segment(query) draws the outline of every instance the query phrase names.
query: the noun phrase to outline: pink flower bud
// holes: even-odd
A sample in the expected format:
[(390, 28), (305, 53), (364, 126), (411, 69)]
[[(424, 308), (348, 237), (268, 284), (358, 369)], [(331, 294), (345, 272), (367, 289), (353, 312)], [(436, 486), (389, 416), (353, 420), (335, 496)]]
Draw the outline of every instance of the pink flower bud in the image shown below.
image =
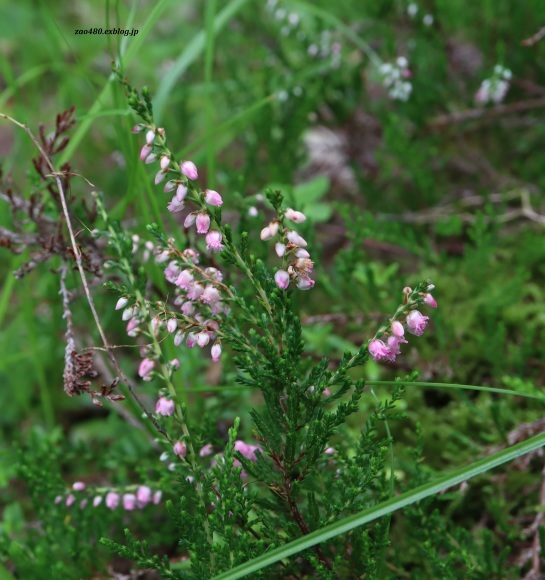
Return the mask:
[(404, 335), (404, 329), (403, 324), (398, 321), (393, 321), (391, 324), (391, 330), (393, 334), (397, 337), (403, 337)]
[(74, 491), (83, 491), (86, 487), (85, 483), (80, 481), (76, 482), (75, 482), (72, 487)]
[(195, 307), (194, 303), (190, 301), (185, 301), (181, 308), (182, 313), (186, 315), (187, 316), (193, 315), (195, 311)]
[(142, 147), (140, 154), (140, 159), (141, 161), (145, 161), (149, 155), (150, 155), (152, 150), (152, 146), (147, 144)]
[(73, 494), (69, 494), (66, 498), (65, 503), (66, 507), (69, 507), (74, 504), (76, 499), (74, 495)]
[(117, 508), (119, 504), (119, 501), (120, 497), (118, 493), (114, 492), (109, 492), (106, 496), (105, 504), (107, 508), (113, 510)]
[(160, 503), (162, 497), (162, 493), (161, 491), (157, 491), (153, 494), (152, 502), (156, 505)]
[(168, 168), (170, 163), (170, 159), (168, 155), (162, 155), (160, 159), (160, 166), (163, 171), (166, 172)]
[(203, 446), (200, 451), (199, 453), (200, 457), (205, 457), (211, 455), (213, 452), (213, 446), (210, 444), (206, 444), (208, 445)]
[(150, 502), (152, 498), (152, 494), (151, 489), (147, 486), (142, 485), (137, 488), (136, 495), (136, 500), (138, 508), (142, 508)]
[(122, 320), (125, 321), (126, 321), (132, 318), (136, 312), (136, 308), (134, 307), (130, 307), (126, 309), (125, 309), (122, 315)]
[(287, 233), (287, 237), (290, 242), (295, 246), (299, 247), (303, 247), (303, 248), (307, 246), (307, 242), (296, 232), (292, 230)]
[(62, 502), (63, 498), (63, 496), (59, 495), (57, 496), (56, 496), (54, 500), (54, 504), (58, 505), (58, 504)]
[(179, 346), (182, 342), (185, 335), (184, 334), (180, 329), (175, 335), (174, 340), (174, 344), (175, 346)]
[(83, 511), (87, 505), (88, 501), (87, 499), (84, 499), (80, 502), (79, 506)]
[(285, 244), (279, 242), (275, 244), (275, 251), (278, 257), (283, 257), (285, 253), (286, 249), (286, 248)]
[(430, 318), (422, 315), (418, 310), (412, 310), (407, 316), (406, 322), (408, 331), (413, 334), (417, 336), (421, 336)]
[(290, 280), (290, 276), (289, 275), (286, 271), (282, 270), (278, 270), (275, 274), (274, 279), (275, 277), (275, 282), (280, 289), (284, 290), (288, 288)]
[(144, 128), (141, 124), (137, 124), (132, 128), (131, 133), (136, 134), (141, 133), (144, 129)]
[(146, 142), (148, 145), (152, 143), (154, 141), (155, 137), (155, 132), (151, 130), (149, 130), (146, 134)]
[(148, 155), (145, 160), (145, 164), (150, 164), (156, 161), (157, 157), (158, 156), (154, 153), (152, 153)]
[(139, 366), (138, 373), (141, 378), (146, 378), (151, 373), (155, 366), (155, 362), (152, 360), (148, 358), (144, 358), (141, 362)]
[(309, 259), (310, 257), (310, 255), (308, 251), (304, 249), (300, 248), (295, 251), (295, 256), (300, 259)]
[(218, 362), (222, 352), (221, 344), (217, 343), (212, 346), (211, 350), (211, 354), (213, 362)]
[(166, 177), (166, 173), (162, 170), (161, 170), (159, 171), (158, 171), (155, 177), (154, 183), (157, 185), (163, 181)]
[(267, 226), (261, 230), (260, 236), (261, 240), (266, 241), (272, 239), (273, 235), (269, 226)]
[(102, 496), (96, 496), (93, 500), (93, 507), (98, 507), (101, 503), (103, 499)]
[(167, 331), (171, 334), (175, 332), (177, 328), (177, 320), (174, 318), (172, 318), (167, 321)]
[(210, 227), (210, 216), (205, 213), (199, 213), (196, 219), (196, 223), (197, 233), (202, 234), (206, 234)]
[(213, 190), (206, 189), (205, 192), (205, 200), (209, 205), (216, 206), (220, 206), (224, 203), (223, 202), (221, 195), (217, 192)]
[(177, 188), (176, 195), (177, 200), (180, 202), (184, 201), (185, 198), (188, 192), (188, 188), (184, 185), (180, 183)]
[(284, 215), (287, 219), (296, 223), (301, 223), (305, 221), (307, 219), (305, 215), (301, 212), (289, 208), (285, 210)]
[(185, 219), (184, 222), (184, 228), (188, 228), (192, 226), (195, 222), (197, 218), (197, 214), (195, 212), (191, 212), (193, 213), (188, 214)]
[(155, 411), (158, 415), (169, 416), (173, 414), (175, 410), (175, 405), (174, 401), (165, 397), (162, 397), (157, 400)]
[(402, 337), (399, 337), (392, 334), (388, 339), (387, 343), (390, 350), (390, 359), (388, 360), (394, 361), (397, 355), (401, 353), (399, 345), (402, 343), (407, 343), (409, 342)]
[(176, 183), (178, 183), (174, 180), (168, 180), (164, 187), (164, 192), (167, 193), (171, 192), (172, 191), (177, 187)]
[(324, 450), (324, 454), (329, 455), (331, 455), (335, 453), (335, 449), (333, 447), (329, 447)]
[(137, 318), (133, 317), (129, 322), (126, 328), (126, 332), (129, 336), (133, 337), (137, 335), (137, 331), (139, 322)]
[(123, 297), (118, 300), (116, 305), (115, 310), (119, 310), (123, 308), (127, 305), (128, 301), (128, 298), (124, 297)]
[(203, 330), (197, 334), (197, 342), (198, 346), (202, 348), (203, 347), (207, 345), (209, 343), (210, 337), (207, 331)]
[(194, 279), (193, 274), (188, 270), (183, 270), (179, 275), (175, 283), (176, 285), (185, 290), (188, 290), (193, 283)]
[(437, 303), (433, 296), (430, 294), (428, 293), (424, 295), (424, 299), (423, 302), (427, 305), (434, 308), (437, 308)]
[(167, 206), (168, 211), (172, 213), (180, 212), (184, 209), (185, 205), (183, 202), (178, 200), (177, 196), (174, 196)]
[(211, 304), (217, 302), (220, 298), (220, 294), (218, 290), (213, 285), (209, 285), (205, 287), (205, 288), (200, 298), (201, 301), (206, 304)]
[(183, 459), (185, 459), (187, 452), (187, 445), (183, 442), (178, 441), (173, 445), (174, 454), (178, 456)]
[(299, 289), (304, 291), (313, 288), (316, 282), (307, 276), (302, 276), (298, 278), (297, 282), (297, 286)]
[(234, 446), (234, 450), (239, 451), (245, 458), (254, 461), (258, 460), (255, 455), (256, 451), (261, 451), (260, 447), (248, 444), (240, 440), (236, 440)]
[(175, 358), (170, 361), (170, 365), (173, 370), (179, 370), (180, 368), (180, 363), (179, 359)]
[(386, 345), (383, 341), (378, 339), (375, 339), (370, 342), (368, 348), (371, 355), (375, 361), (384, 360), (389, 360), (391, 353), (390, 349)]
[(187, 292), (187, 298), (190, 300), (198, 300), (204, 292), (204, 286), (201, 284), (196, 282), (192, 284)]
[(187, 334), (186, 341), (186, 346), (189, 348), (193, 348), (197, 343), (197, 336), (194, 332), (190, 332)]
[(128, 511), (132, 511), (135, 509), (137, 501), (136, 499), (136, 495), (131, 493), (128, 493), (123, 495), (123, 505), (124, 509)]
[(180, 169), (183, 175), (187, 177), (192, 180), (196, 180), (198, 178), (198, 174), (197, 169), (194, 163), (190, 161), (183, 161), (180, 166)]
[(206, 246), (207, 250), (217, 252), (221, 251), (224, 247), (222, 243), (222, 234), (218, 231), (212, 230), (207, 233), (206, 238)]

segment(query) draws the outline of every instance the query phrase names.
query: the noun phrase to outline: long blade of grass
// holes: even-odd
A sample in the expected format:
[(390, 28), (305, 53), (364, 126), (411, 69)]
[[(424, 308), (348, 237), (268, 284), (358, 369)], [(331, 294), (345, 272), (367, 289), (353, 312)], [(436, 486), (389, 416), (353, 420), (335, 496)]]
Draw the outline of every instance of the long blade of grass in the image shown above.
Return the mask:
[(216, 577), (216, 580), (235, 580), (252, 574), (274, 563), (298, 553), (311, 547), (403, 508), (492, 469), (537, 449), (545, 445), (545, 432), (469, 465), (386, 501), (374, 507), (350, 516), (262, 555), (232, 569)]
[[(197, 58), (202, 53), (206, 46), (206, 31), (204, 30), (196, 34), (192, 41), (188, 43), (176, 61), (165, 76), (156, 93), (153, 101), (155, 122), (160, 124), (163, 111), (170, 93), (181, 75)], [(215, 16), (213, 26), (213, 33), (217, 34), (243, 6), (249, 0), (232, 0)]]

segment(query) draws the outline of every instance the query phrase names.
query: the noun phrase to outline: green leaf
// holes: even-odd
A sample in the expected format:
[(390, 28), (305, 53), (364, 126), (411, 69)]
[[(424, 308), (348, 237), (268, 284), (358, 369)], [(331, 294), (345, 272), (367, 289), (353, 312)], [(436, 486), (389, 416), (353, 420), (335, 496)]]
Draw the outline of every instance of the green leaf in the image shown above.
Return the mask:
[(302, 537), (283, 546), (273, 550), (217, 576), (215, 580), (235, 580), (254, 573), (274, 563), (363, 525), (387, 515), (467, 480), (537, 449), (545, 445), (545, 434), (541, 434), (455, 471), (384, 502), (372, 508), (362, 511)]

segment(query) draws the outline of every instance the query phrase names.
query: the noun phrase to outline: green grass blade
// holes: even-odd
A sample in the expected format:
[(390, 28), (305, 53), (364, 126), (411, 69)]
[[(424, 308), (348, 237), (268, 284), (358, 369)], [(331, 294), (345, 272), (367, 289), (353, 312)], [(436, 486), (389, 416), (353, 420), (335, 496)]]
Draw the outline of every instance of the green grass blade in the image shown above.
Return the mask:
[[(199, 32), (185, 48), (168, 72), (158, 89), (153, 100), (154, 111), (155, 123), (160, 124), (162, 114), (171, 91), (182, 74), (197, 58), (203, 51), (206, 47), (206, 31)], [(224, 9), (215, 16), (213, 28), (214, 35), (219, 32), (248, 0), (231, 0)]]
[(350, 516), (271, 551), (232, 569), (216, 577), (216, 580), (235, 580), (251, 574), (281, 560), (289, 557), (311, 547), (403, 508), (492, 469), (537, 449), (545, 445), (545, 433), (543, 433), (469, 465), (386, 501), (374, 507)]

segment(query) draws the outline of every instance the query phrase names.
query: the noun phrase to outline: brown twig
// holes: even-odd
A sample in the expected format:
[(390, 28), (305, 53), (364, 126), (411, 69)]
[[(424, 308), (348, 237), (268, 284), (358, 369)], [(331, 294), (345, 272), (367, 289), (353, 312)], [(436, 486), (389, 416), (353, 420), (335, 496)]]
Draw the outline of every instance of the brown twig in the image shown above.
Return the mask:
[(150, 420), (156, 429), (170, 442), (169, 436), (140, 400), (113, 353), (111, 347), (103, 329), (88, 285), (82, 260), (82, 256), (80, 248), (76, 241), (70, 215), (68, 209), (62, 180), (63, 174), (57, 171), (50, 158), (45, 151), (29, 128), (24, 124), (19, 122), (6, 114), (0, 113), (1, 117), (21, 128), (27, 133), (34, 144), (41, 154), (55, 181), (71, 242), (73, 255), (80, 275), (88, 303), (90, 308), (103, 344), (109, 358), (117, 373), (122, 379), (137, 404)]
[(532, 36), (520, 42), (524, 46), (532, 46), (538, 42), (544, 37), (545, 37), (545, 27), (542, 27), (539, 31)]

